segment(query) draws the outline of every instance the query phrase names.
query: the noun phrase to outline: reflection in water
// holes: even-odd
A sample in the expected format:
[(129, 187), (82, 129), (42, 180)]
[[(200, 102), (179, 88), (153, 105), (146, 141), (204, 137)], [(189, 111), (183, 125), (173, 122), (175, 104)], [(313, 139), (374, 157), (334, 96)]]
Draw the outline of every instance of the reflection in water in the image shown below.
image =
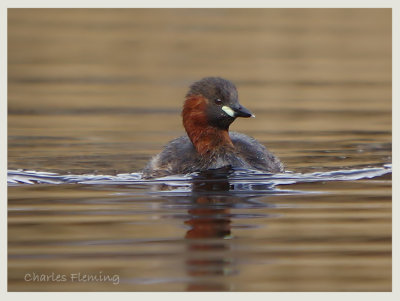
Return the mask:
[[(231, 221), (229, 217), (230, 209), (219, 209), (207, 208), (207, 205), (212, 204), (217, 200), (211, 197), (200, 197), (195, 201), (199, 206), (188, 211), (191, 218), (184, 223), (192, 228), (187, 232), (185, 237), (188, 241), (187, 247), (190, 258), (186, 260), (186, 268), (188, 276), (195, 278), (195, 282), (190, 282), (187, 288), (188, 291), (225, 291), (227, 289), (223, 283), (209, 281), (209, 276), (218, 276), (235, 273), (234, 264), (234, 259), (224, 256), (229, 253), (230, 245), (223, 240), (230, 237), (231, 231)], [(210, 252), (221, 254), (218, 256), (209, 256)], [(208, 239), (212, 241), (204, 241)]]
[(230, 208), (236, 203), (244, 201), (244, 199), (227, 193), (232, 189), (228, 179), (228, 174), (207, 172), (200, 175), (194, 182), (192, 195), (193, 205), (188, 211), (190, 218), (184, 222), (191, 228), (187, 231), (185, 238), (188, 242), (186, 247), (190, 258), (186, 260), (186, 267), (187, 275), (194, 281), (188, 282), (187, 291), (224, 291), (229, 290), (222, 278), (212, 279), (216, 276), (229, 276), (240, 272), (233, 253), (231, 251), (231, 244), (227, 240), (232, 238), (231, 227), (231, 213)]

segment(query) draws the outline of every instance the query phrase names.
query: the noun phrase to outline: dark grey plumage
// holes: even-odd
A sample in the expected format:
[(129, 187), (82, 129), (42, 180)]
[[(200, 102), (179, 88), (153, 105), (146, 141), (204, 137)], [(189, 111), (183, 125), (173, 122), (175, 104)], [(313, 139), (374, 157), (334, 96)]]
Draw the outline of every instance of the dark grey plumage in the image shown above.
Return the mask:
[(213, 153), (208, 156), (201, 156), (196, 150), (187, 135), (182, 136), (173, 140), (165, 146), (164, 150), (153, 158), (147, 165), (143, 171), (144, 178), (159, 177), (174, 174), (184, 174), (208, 170), (209, 169), (215, 169), (227, 166), (234, 168), (240, 168), (255, 169), (271, 173), (278, 173), (284, 171), (284, 167), (278, 158), (252, 137), (236, 132), (230, 132), (229, 134), (235, 148), (235, 152), (229, 151), (226, 152), (222, 149)]

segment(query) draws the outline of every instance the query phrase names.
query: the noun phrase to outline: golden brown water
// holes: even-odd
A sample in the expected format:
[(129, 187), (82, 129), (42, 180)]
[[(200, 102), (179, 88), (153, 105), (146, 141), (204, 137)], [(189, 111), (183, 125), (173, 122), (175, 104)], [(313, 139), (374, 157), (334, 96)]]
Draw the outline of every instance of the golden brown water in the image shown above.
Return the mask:
[[(257, 119), (236, 120), (231, 129), (254, 136), (279, 156), (289, 170), (304, 174), (304, 178), (291, 184), (270, 186), (256, 182), (251, 176), (230, 189), (226, 179), (218, 182), (212, 193), (207, 189), (182, 189), (145, 183), (10, 185), (8, 191), (8, 291), (387, 291), (391, 291), (391, 174), (353, 180), (350, 176), (334, 182), (330, 177), (337, 170), (379, 168), (391, 162), (391, 9), (20, 9), (9, 9), (8, 14), (8, 168), (67, 174), (111, 175), (136, 172), (171, 139), (182, 134), (180, 109), (188, 84), (205, 76), (221, 76), (232, 80), (238, 87), (241, 103), (256, 113)], [(83, 281), (83, 275), (117, 275), (120, 281)], [(326, 180), (310, 181), (307, 173), (328, 172)], [(32, 281), (33, 274), (49, 276), (46, 281)], [(65, 276), (66, 281), (55, 281), (56, 275)], [(71, 277), (80, 272), (81, 279)]]

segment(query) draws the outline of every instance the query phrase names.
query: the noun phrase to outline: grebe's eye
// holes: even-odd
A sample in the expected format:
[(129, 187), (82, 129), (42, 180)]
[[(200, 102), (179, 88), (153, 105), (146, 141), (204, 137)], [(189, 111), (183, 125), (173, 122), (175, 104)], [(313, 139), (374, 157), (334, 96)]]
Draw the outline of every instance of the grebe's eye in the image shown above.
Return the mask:
[(221, 105), (222, 104), (222, 100), (220, 99), (215, 99), (215, 103), (218, 105)]

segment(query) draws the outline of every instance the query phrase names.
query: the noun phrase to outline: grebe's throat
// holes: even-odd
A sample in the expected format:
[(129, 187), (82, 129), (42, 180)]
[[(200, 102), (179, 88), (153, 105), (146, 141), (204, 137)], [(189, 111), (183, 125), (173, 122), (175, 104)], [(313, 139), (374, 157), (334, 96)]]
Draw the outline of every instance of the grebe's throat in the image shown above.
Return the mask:
[(224, 148), (233, 149), (233, 144), (229, 136), (228, 128), (224, 129), (219, 128), (210, 125), (206, 113), (208, 101), (207, 99), (200, 95), (192, 95), (187, 97), (186, 101), (185, 101), (182, 113), (183, 120), (183, 124), (188, 136), (199, 154), (203, 155), (212, 154)]

